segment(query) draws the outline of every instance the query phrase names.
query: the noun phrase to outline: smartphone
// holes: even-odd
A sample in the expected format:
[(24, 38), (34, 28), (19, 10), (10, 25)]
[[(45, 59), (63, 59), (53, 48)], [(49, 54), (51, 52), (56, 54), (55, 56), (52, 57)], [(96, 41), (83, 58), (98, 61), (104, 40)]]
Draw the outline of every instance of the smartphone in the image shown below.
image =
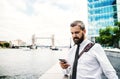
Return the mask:
[(65, 59), (58, 59), (62, 62), (67, 63)]

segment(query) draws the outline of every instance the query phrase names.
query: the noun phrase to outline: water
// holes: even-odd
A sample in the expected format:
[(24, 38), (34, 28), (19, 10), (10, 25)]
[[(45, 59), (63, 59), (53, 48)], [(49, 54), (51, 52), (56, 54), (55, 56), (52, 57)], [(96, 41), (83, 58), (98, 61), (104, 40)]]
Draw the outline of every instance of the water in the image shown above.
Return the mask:
[[(59, 58), (63, 58), (67, 53), (68, 49), (65, 49), (61, 51), (60, 50), (58, 51), (54, 51), (47, 49), (49, 48), (44, 48), (42, 49), (40, 48), (36, 50), (24, 49), (0, 49), (0, 79), (37, 79), (44, 73), (52, 66), (57, 63)], [(120, 57), (108, 56), (109, 59), (113, 66), (117, 72), (117, 74), (119, 77), (120, 79)], [(104, 75), (102, 79), (107, 79), (108, 78), (104, 77)]]
[(37, 79), (46, 71), (57, 62), (59, 58), (60, 58), (64, 56), (63, 54), (67, 51), (53, 51), (46, 48), (42, 49), (33, 50), (27, 49), (0, 49), (0, 79)]

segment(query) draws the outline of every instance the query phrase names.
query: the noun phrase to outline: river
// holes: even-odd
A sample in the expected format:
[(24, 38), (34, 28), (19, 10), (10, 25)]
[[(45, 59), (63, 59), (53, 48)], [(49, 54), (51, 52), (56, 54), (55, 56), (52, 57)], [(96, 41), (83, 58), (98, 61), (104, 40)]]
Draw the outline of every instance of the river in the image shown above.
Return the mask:
[(64, 50), (53, 51), (48, 48), (40, 48), (36, 50), (26, 49), (0, 49), (0, 79), (37, 79), (46, 71), (57, 62), (59, 58), (63, 57), (63, 56), (66, 51), (67, 50), (62, 51)]
[[(25, 49), (0, 49), (0, 79), (37, 79), (51, 67), (58, 62), (59, 57), (60, 58), (63, 58), (67, 53), (68, 49), (64, 49), (56, 51), (53, 51), (48, 48), (38, 48), (37, 50)], [(120, 57), (108, 56), (109, 59), (112, 64), (117, 72), (117, 73), (120, 79)], [(103, 79), (106, 79), (108, 78), (105, 78), (103, 75)]]

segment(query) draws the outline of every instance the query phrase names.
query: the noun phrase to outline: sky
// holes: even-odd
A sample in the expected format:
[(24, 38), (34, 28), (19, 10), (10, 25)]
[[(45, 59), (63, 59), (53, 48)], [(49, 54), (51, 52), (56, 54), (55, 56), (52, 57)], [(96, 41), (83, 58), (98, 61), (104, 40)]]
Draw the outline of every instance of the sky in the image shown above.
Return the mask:
[(4, 40), (8, 41), (13, 40), (20, 39), (26, 42), (27, 43), (31, 43), (31, 39), (33, 34), (35, 34), (36, 37), (48, 37), (54, 34), (56, 44), (69, 44), (71, 35), (70, 34), (70, 23), (75, 20), (82, 20), (85, 24), (87, 27), (87, 0), (0, 0), (0, 40)]

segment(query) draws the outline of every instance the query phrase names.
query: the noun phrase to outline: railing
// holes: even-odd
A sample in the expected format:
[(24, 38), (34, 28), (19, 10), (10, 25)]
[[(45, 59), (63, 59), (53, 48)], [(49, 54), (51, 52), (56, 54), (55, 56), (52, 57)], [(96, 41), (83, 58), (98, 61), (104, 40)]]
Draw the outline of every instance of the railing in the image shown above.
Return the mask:
[(116, 57), (120, 57), (120, 49), (104, 49), (107, 55)]

